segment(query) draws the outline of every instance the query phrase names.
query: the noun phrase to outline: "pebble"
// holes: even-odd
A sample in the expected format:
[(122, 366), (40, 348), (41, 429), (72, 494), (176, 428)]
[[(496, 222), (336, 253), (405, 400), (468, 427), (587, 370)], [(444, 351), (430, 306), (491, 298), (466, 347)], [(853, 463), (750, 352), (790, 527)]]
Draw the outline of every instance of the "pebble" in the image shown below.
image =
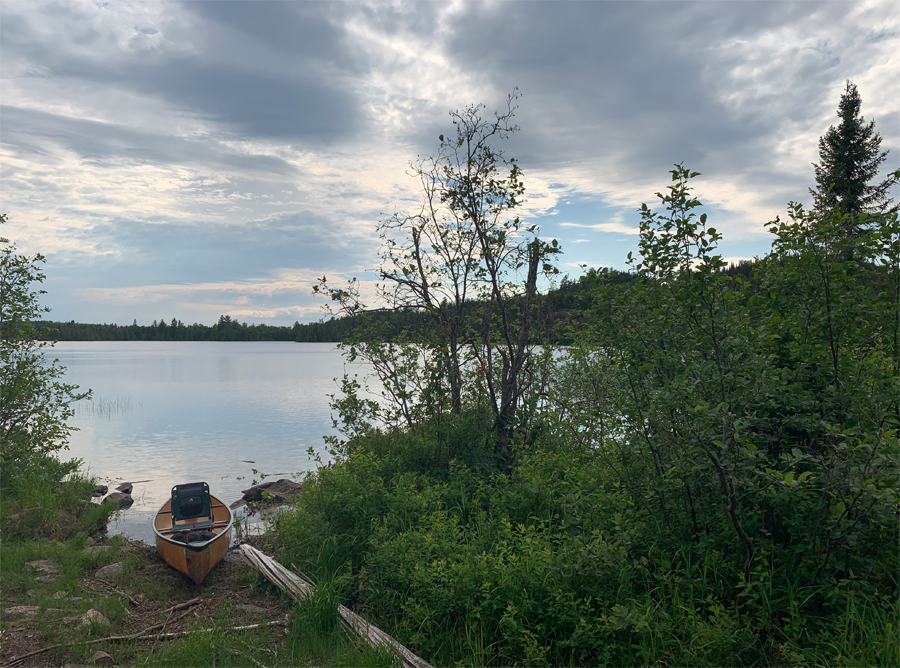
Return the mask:
[(80, 618), (80, 625), (83, 627), (89, 627), (96, 624), (99, 625), (106, 626), (110, 625), (110, 620), (100, 612), (94, 609), (90, 609)]

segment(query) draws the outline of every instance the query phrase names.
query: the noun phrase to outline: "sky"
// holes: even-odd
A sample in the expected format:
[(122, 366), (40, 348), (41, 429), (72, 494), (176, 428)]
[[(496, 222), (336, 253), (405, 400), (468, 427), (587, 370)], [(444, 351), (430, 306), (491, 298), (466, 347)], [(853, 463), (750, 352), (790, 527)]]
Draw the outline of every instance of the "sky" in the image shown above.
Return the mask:
[(213, 324), (222, 313), (247, 322), (286, 324), (319, 320), (324, 302), (311, 288), (323, 274), (335, 283), (357, 276), (370, 291), (379, 254), (378, 222), (389, 214), (414, 208), (418, 195), (409, 162), (438, 150), (438, 135), (453, 132), (448, 111), (482, 102), (493, 113), (515, 88), (521, 92), (515, 119), (520, 130), (501, 146), (522, 168), (527, 197), (519, 216), (562, 245), (559, 269), (574, 279), (588, 267), (626, 268), (627, 253), (637, 249), (638, 208), (667, 186), (672, 165), (679, 162), (702, 174), (694, 183), (712, 225), (725, 235), (719, 250), (728, 260), (764, 255), (772, 243), (764, 224), (785, 212), (788, 201), (809, 202), (819, 138), (836, 120), (836, 106), (848, 78), (860, 88), (863, 117), (874, 120), (889, 155), (883, 171), (900, 168), (900, 17), (895, 0), (840, 2), (564, 2), (389, 2), (172, 2), (0, 0), (0, 205), (10, 220), (0, 232), (22, 251), (46, 255), (45, 299), (54, 320), (148, 324), (158, 318)]

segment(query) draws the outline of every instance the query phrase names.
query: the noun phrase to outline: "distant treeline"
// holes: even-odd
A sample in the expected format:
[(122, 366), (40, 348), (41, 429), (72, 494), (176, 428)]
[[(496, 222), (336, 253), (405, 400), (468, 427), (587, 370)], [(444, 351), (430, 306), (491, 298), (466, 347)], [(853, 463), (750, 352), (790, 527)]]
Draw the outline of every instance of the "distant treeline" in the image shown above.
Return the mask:
[[(424, 325), (422, 316), (414, 310), (394, 311), (373, 311), (357, 317), (332, 317), (323, 321), (303, 324), (296, 322), (291, 327), (242, 323), (228, 315), (222, 315), (216, 324), (209, 326), (198, 323), (188, 325), (175, 318), (168, 321), (161, 319), (148, 325), (89, 324), (75, 322), (41, 321), (35, 323), (39, 338), (46, 340), (73, 341), (258, 341), (337, 342), (355, 338), (360, 331), (377, 332), (380, 339), (393, 340)], [(564, 277), (559, 287), (548, 292), (543, 298), (543, 315), (548, 321), (555, 343), (569, 343), (573, 331), (578, 329), (589, 306), (593, 287), (601, 273), (610, 281), (618, 283), (632, 281), (633, 274), (610, 269), (590, 272), (575, 282)], [(728, 273), (752, 274), (752, 266), (749, 262), (727, 269)], [(479, 318), (479, 303), (472, 302), (472, 318)]]
[(149, 325), (138, 325), (136, 321), (131, 325), (75, 323), (75, 321), (65, 322), (42, 321), (35, 323), (39, 338), (46, 340), (75, 341), (275, 341), (292, 341), (296, 339), (298, 328), (303, 326), (296, 322), (293, 327), (241, 323), (227, 315), (222, 315), (216, 324), (209, 326), (198, 323), (188, 325), (174, 318), (168, 322), (164, 320), (154, 321)]

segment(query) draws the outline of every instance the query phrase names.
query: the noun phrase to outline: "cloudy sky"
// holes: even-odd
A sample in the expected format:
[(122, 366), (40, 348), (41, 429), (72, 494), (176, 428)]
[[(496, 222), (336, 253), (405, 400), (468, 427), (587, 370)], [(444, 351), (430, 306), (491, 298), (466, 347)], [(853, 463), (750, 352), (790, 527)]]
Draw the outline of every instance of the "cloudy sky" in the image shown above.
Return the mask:
[(47, 300), (53, 319), (146, 324), (157, 317), (210, 324), (225, 313), (247, 322), (289, 323), (321, 318), (321, 300), (310, 293), (316, 277), (371, 279), (378, 252), (377, 221), (416, 200), (415, 182), (406, 175), (409, 161), (436, 150), (438, 134), (452, 131), (447, 111), (483, 101), (492, 112), (516, 86), (522, 93), (516, 118), (521, 130), (504, 147), (523, 167), (528, 198), (523, 216), (562, 244), (561, 271), (577, 277), (583, 265), (624, 267), (627, 253), (636, 248), (637, 207), (665, 186), (672, 163), (682, 162), (703, 174), (696, 185), (714, 225), (725, 234), (722, 252), (729, 259), (765, 254), (770, 242), (763, 226), (793, 200), (808, 201), (818, 137), (832, 124), (845, 79), (859, 85), (865, 118), (874, 118), (890, 154), (884, 169), (900, 167), (900, 19), (895, 0), (844, 2), (224, 2), (168, 2), (0, 0), (2, 209), (11, 219), (2, 232), (23, 250), (47, 255)]

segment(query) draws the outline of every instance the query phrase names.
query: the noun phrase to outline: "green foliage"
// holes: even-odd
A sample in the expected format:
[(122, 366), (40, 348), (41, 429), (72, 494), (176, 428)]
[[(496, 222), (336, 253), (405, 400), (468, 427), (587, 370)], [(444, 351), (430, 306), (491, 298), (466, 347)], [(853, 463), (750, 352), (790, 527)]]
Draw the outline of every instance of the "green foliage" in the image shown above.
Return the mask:
[[(518, 435), (518, 465), (510, 471), (492, 456), (492, 410), (474, 401), (456, 416), (451, 411), (422, 418), (414, 429), (374, 428), (365, 402), (338, 403), (345, 425), (360, 419), (337, 459), (306, 482), (300, 506), (278, 516), (274, 537), (288, 560), (309, 573), (340, 574), (340, 596), (435, 664), (636, 665), (896, 665), (899, 660), (896, 556), (898, 488), (900, 269), (900, 227), (896, 215), (849, 215), (790, 207), (787, 219), (769, 224), (775, 240), (769, 256), (737, 267), (726, 268), (716, 248), (720, 238), (690, 190), (697, 174), (677, 165), (658, 211), (642, 206), (640, 238), (632, 273), (590, 272), (580, 283), (594, 298), (571, 347), (559, 358), (544, 402), (532, 405), (531, 432)], [(384, 347), (385, 359), (415, 368), (415, 361)]]
[[(47, 456), (65, 447), (70, 428), (65, 422), (73, 413), (70, 403), (88, 397), (89, 393), (79, 392), (77, 386), (62, 382), (64, 370), (56, 361), (47, 361), (44, 351), (48, 344), (36, 342), (33, 321), (49, 310), (38, 302), (43, 291), (34, 288), (45, 278), (40, 266), (45, 260), (40, 254), (32, 256), (19, 255), (8, 239), (0, 237), (0, 374), (0, 482), (4, 487), (10, 484), (11, 476), (29, 467), (41, 465)], [(6, 223), (7, 215), (0, 215), (0, 224)]]

